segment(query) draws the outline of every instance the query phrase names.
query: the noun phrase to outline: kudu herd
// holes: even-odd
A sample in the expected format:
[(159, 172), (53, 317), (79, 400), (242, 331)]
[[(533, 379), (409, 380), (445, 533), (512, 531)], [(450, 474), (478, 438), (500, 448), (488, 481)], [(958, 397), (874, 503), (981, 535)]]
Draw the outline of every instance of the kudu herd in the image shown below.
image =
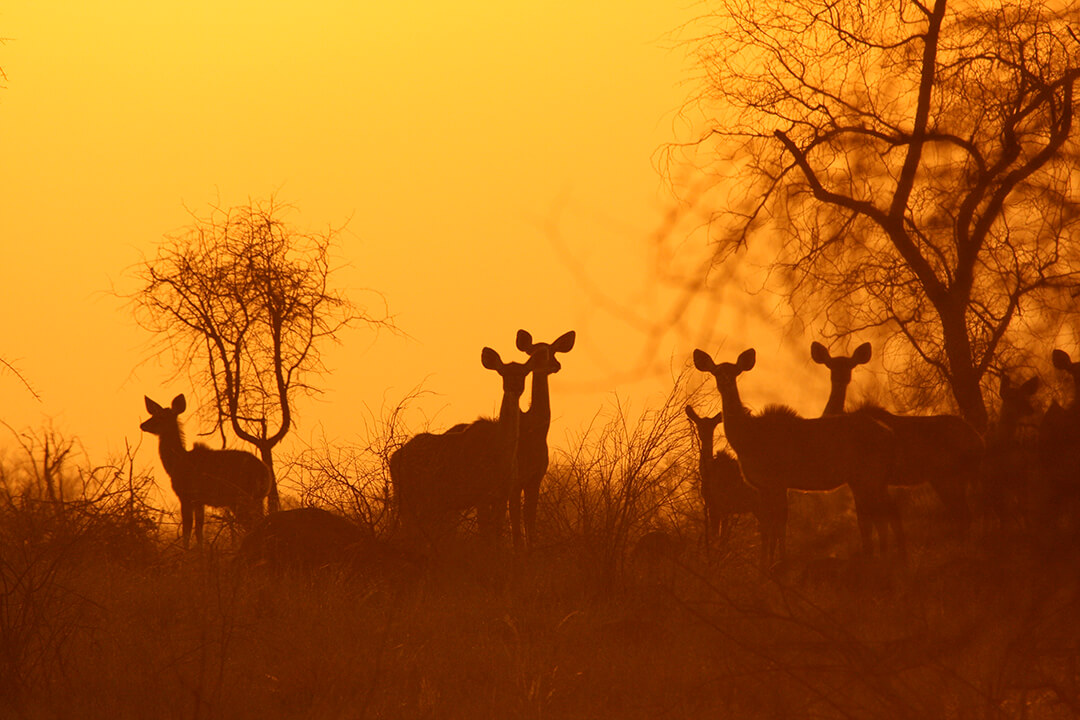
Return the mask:
[(714, 376), (720, 397), (726, 438), (736, 454), (744, 479), (757, 490), (763, 565), (783, 559), (786, 550), (787, 494), (788, 489), (811, 491), (832, 490), (846, 484), (852, 492), (864, 552), (873, 553), (873, 535), (876, 530), (882, 554), (886, 551), (888, 531), (892, 532), (901, 556), (905, 554), (905, 540), (898, 512), (887, 490), (894, 477), (898, 447), (897, 437), (886, 426), (869, 415), (843, 414), (804, 419), (786, 407), (770, 407), (758, 415), (751, 414), (741, 402), (736, 378), (756, 366), (756, 353), (752, 348), (741, 353), (734, 362), (716, 363), (705, 351), (698, 349), (693, 356), (695, 367)]
[[(474, 508), (482, 535), (497, 536), (508, 507), (514, 547), (534, 542), (536, 511), (540, 485), (548, 465), (547, 438), (551, 417), (548, 377), (562, 368), (555, 354), (571, 351), (576, 335), (570, 331), (551, 343), (534, 342), (530, 334), (521, 329), (517, 335), (517, 348), (529, 356), (525, 363), (503, 363), (495, 350), (484, 348), (482, 355), (483, 366), (497, 371), (503, 378), (503, 396), (497, 420), (482, 418), (438, 434), (422, 433), (413, 437), (391, 455), (388, 465), (402, 523), (409, 529), (433, 538), (450, 529), (459, 513)], [(532, 373), (531, 406), (522, 414), (519, 404), (528, 374)]]
[[(969, 495), (981, 499), (985, 515), (1003, 526), (1031, 516), (1030, 488), (1040, 487), (1040, 506), (1048, 513), (1076, 512), (1080, 503), (1080, 409), (1076, 397), (1080, 366), (1064, 350), (1053, 350), (1052, 365), (1072, 379), (1073, 399), (1065, 406), (1053, 402), (1028, 440), (1020, 427), (1036, 413), (1034, 398), (1040, 383), (1034, 376), (1016, 386), (1005, 374), (999, 379), (1000, 418), (983, 435), (958, 415), (904, 416), (867, 403), (848, 409), (845, 404), (854, 369), (871, 361), (871, 345), (863, 342), (850, 356), (835, 355), (816, 341), (810, 347), (811, 360), (829, 369), (831, 390), (821, 417), (803, 417), (787, 406), (772, 405), (754, 414), (741, 401), (737, 377), (755, 368), (756, 352), (749, 348), (730, 362), (717, 362), (704, 350), (694, 350), (693, 365), (714, 378), (722, 410), (710, 416), (685, 408), (698, 442), (700, 490), (705, 520), (704, 541), (729, 542), (733, 520), (744, 513), (756, 516), (761, 537), (761, 562), (766, 568), (785, 557), (789, 491), (819, 492), (850, 488), (864, 554), (873, 555), (875, 533), (882, 556), (888, 552), (890, 534), (901, 560), (907, 549), (898, 505), (888, 488), (929, 484), (943, 506), (948, 529), (961, 538), (968, 535), (972, 518)], [(473, 511), (481, 536), (496, 539), (508, 516), (514, 548), (535, 547), (538, 498), (549, 460), (547, 437), (551, 421), (549, 377), (562, 368), (557, 356), (574, 348), (575, 333), (569, 331), (550, 343), (536, 342), (528, 332), (519, 329), (515, 346), (528, 357), (522, 362), (504, 361), (494, 349), (484, 347), (480, 363), (501, 377), (502, 395), (498, 416), (456, 425), (440, 433), (425, 432), (412, 436), (391, 454), (387, 465), (402, 531), (432, 543), (452, 531), (463, 514)], [(167, 409), (146, 398), (150, 418), (140, 427), (160, 438), (160, 457), (181, 505), (184, 547), (188, 545), (192, 524), (201, 545), (204, 506), (230, 508), (247, 526), (260, 514), (271, 476), (267, 466), (249, 452), (185, 447), (178, 418), (187, 405), (180, 394)], [(249, 533), (243, 554), (259, 557), (273, 537), (275, 554), (282, 543), (315, 544), (323, 556), (332, 556), (341, 538), (357, 540), (355, 528), (323, 511), (286, 511)], [(732, 452), (714, 450), (714, 434), (721, 425)], [(522, 412), (520, 404), (528, 376), (532, 375), (530, 408)]]

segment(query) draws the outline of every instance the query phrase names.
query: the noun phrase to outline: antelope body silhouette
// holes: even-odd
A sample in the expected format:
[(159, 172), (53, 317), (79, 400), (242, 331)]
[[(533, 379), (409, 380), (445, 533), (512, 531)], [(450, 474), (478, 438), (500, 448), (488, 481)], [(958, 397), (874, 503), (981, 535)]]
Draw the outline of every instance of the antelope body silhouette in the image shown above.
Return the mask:
[(1039, 386), (1039, 378), (1033, 377), (1018, 386), (1013, 386), (1007, 376), (1002, 376), (999, 386), (1001, 406), (998, 422), (987, 432), (983, 480), (983, 499), (988, 509), (997, 516), (999, 523), (1003, 526), (1008, 520), (1018, 523), (1026, 515), (1030, 465), (1028, 455), (1019, 437), (1019, 427), (1022, 419), (1035, 413), (1032, 399)]
[(1075, 505), (1080, 499), (1080, 404), (1076, 401), (1080, 392), (1080, 361), (1073, 361), (1067, 352), (1056, 348), (1052, 353), (1052, 362), (1055, 368), (1071, 376), (1073, 387), (1073, 400), (1066, 408), (1054, 401), (1044, 415), (1039, 427), (1038, 442), (1038, 462), (1043, 484), (1047, 487), (1046, 511), (1052, 515), (1059, 515), (1064, 509), (1076, 510)]
[(273, 570), (297, 569), (311, 570), (331, 564), (346, 561), (354, 547), (365, 540), (366, 536), (359, 527), (343, 517), (319, 508), (305, 507), (269, 513), (249, 532), (240, 545), (237, 556), (238, 560), (251, 566), (265, 566)]
[(887, 491), (896, 461), (896, 436), (888, 427), (867, 416), (843, 415), (803, 419), (787, 408), (754, 416), (742, 405), (736, 382), (737, 375), (754, 368), (757, 353), (751, 348), (740, 354), (735, 363), (716, 363), (704, 350), (694, 350), (694, 361), (697, 368), (714, 376), (721, 398), (726, 436), (737, 456), (745, 479), (759, 491), (763, 565), (784, 557), (787, 516), (787, 490), (826, 491), (848, 484), (853, 496), (864, 553), (873, 554), (873, 534), (876, 529), (883, 555), (887, 546), (886, 528), (891, 528), (900, 557), (906, 554), (905, 540), (898, 512)]
[[(525, 363), (504, 363), (495, 350), (485, 347), (481, 353), (482, 366), (497, 372), (503, 379), (503, 395), (498, 418), (494, 420), (483, 418), (468, 424), (460, 424), (443, 433), (421, 433), (413, 437), (391, 455), (389, 465), (392, 485), (402, 523), (433, 538), (447, 529), (456, 514), (474, 508), (482, 534), (496, 536), (504, 519), (509, 498), (521, 493), (517, 461), (520, 421), (519, 401), (524, 390), (525, 380), (535, 363), (531, 358)], [(511, 529), (515, 536), (520, 533), (520, 514), (511, 504)]]
[[(961, 417), (953, 415), (909, 416), (897, 415), (875, 405), (865, 405), (856, 410), (855, 414), (866, 414), (889, 427), (896, 435), (898, 443), (897, 464), (889, 484), (896, 486), (915, 486), (929, 481), (960, 533), (965, 532), (970, 523), (970, 512), (967, 501), (967, 487), (976, 485), (984, 451), (984, 443), (977, 430)], [(871, 345), (863, 342), (850, 357), (832, 356), (824, 346), (816, 342), (811, 345), (811, 358), (830, 369), (831, 391), (825, 410), (825, 415), (836, 415), (845, 413), (844, 403), (853, 368), (871, 360)]]
[[(548, 377), (562, 368), (555, 354), (568, 352), (573, 348), (576, 336), (574, 331), (567, 332), (551, 343), (534, 342), (531, 335), (525, 330), (519, 330), (516, 339), (517, 348), (528, 354), (535, 364), (532, 371), (530, 408), (521, 415), (520, 435), (518, 449), (518, 470), (520, 475), (521, 493), (512, 493), (510, 500), (511, 506), (521, 504), (523, 494), (523, 509), (525, 540), (528, 545), (535, 544), (535, 527), (539, 490), (548, 467), (549, 457), (547, 439), (551, 418), (550, 394)], [(515, 544), (520, 544), (520, 540), (515, 536)]]
[(713, 452), (715, 428), (722, 422), (723, 414), (718, 412), (712, 416), (700, 416), (689, 404), (684, 410), (695, 429), (699, 442), (699, 475), (705, 511), (706, 529), (706, 543), (710, 538), (718, 537), (720, 543), (724, 545), (730, 533), (733, 516), (749, 512), (759, 515), (760, 499), (757, 489), (746, 483), (742, 475), (737, 459), (726, 451)]
[(159, 436), (159, 456), (181, 505), (183, 544), (187, 549), (193, 524), (197, 543), (201, 546), (203, 539), (204, 509), (206, 505), (231, 509), (242, 523), (250, 526), (262, 513), (262, 498), (266, 496), (270, 485), (270, 471), (260, 459), (249, 452), (238, 450), (213, 450), (197, 442), (191, 450), (186, 450), (178, 417), (186, 408), (185, 395), (179, 394), (173, 400), (170, 407), (163, 407), (148, 397), (144, 397), (146, 409), (152, 416), (140, 425), (141, 430)]

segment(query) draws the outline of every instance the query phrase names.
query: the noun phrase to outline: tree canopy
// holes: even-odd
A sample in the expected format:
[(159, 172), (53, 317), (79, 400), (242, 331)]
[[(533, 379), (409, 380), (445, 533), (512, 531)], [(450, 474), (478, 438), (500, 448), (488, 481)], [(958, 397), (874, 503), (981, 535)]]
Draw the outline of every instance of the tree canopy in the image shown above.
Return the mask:
[(727, 0), (697, 26), (705, 29), (693, 42), (703, 73), (694, 103), (707, 125), (697, 141), (670, 149), (687, 151), (692, 165), (704, 173), (704, 191), (680, 209), (683, 215), (705, 211), (713, 266), (733, 260), (749, 244), (779, 238), (775, 267), (798, 312), (824, 319), (823, 335), (840, 336), (873, 330), (891, 336), (890, 370), (910, 388), (949, 387), (952, 403), (980, 428), (988, 418), (980, 387), (988, 373), (1001, 371), (1035, 335), (1052, 336), (1065, 314), (1078, 308), (1074, 289), (1080, 279), (1080, 198), (1075, 86), (1080, 74), (1080, 6), (1027, 0), (998, 3), (900, 0)]
[[(134, 297), (137, 322), (158, 336), (158, 351), (170, 354), (179, 372), (185, 372), (215, 400), (217, 431), (229, 427), (237, 437), (258, 447), (265, 462), (273, 469), (272, 450), (292, 428), (295, 397), (320, 392), (316, 380), (324, 369), (321, 350), (326, 342), (336, 342), (342, 329), (360, 321), (376, 327), (392, 327), (387, 316), (375, 317), (353, 305), (343, 292), (331, 288), (331, 247), (335, 232), (303, 233), (284, 222), (287, 208), (271, 200), (225, 209), (215, 207), (182, 231), (164, 239), (155, 257), (139, 266), (141, 289)], [(271, 510), (276, 506), (276, 482), (270, 493)]]

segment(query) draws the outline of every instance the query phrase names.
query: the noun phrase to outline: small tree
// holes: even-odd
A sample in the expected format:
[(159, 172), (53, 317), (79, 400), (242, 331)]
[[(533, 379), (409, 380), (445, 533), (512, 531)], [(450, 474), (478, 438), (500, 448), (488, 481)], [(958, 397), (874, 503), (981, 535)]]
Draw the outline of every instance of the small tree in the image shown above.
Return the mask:
[(272, 512), (280, 507), (272, 451), (291, 430), (296, 397), (319, 392), (310, 380), (324, 370), (320, 349), (327, 341), (337, 341), (339, 331), (359, 321), (377, 328), (393, 326), (387, 315), (377, 318), (354, 306), (341, 292), (330, 289), (330, 247), (336, 232), (302, 233), (283, 222), (286, 208), (271, 200), (225, 209), (215, 207), (179, 233), (166, 237), (154, 259), (142, 262), (138, 271), (142, 287), (134, 296), (136, 322), (159, 337), (158, 354), (170, 353), (179, 374), (186, 371), (196, 385), (211, 392), (216, 408), (215, 432), (229, 427), (237, 437), (256, 446), (273, 475), (267, 505)]
[(988, 419), (980, 388), (987, 373), (1001, 364), (1002, 353), (1023, 344), (1019, 316), (1037, 331), (1035, 319), (1060, 322), (1062, 308), (1077, 308), (1072, 290), (1080, 280), (1080, 202), (1076, 171), (1080, 142), (1074, 121), (1080, 65), (1077, 5), (1025, 0), (1010, 2), (963, 2), (959, 0), (722, 0), (716, 22), (696, 44), (704, 79), (699, 102), (710, 113), (694, 164), (707, 170), (713, 191), (700, 196), (710, 215), (714, 257), (725, 261), (737, 249), (771, 235), (782, 239), (775, 266), (801, 312), (825, 314), (827, 334), (841, 335), (880, 327), (909, 352), (903, 380), (922, 389), (948, 387), (959, 411), (980, 428)]

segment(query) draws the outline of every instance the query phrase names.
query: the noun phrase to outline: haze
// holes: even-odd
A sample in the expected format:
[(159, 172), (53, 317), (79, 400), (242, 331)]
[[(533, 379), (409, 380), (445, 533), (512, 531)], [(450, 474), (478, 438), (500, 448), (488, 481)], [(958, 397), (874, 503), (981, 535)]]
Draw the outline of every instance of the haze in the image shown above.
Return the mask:
[[(496, 410), (498, 380), (479, 365), (480, 348), (487, 344), (516, 359), (514, 332), (521, 326), (544, 340), (574, 328), (580, 341), (553, 384), (556, 438), (587, 420), (615, 392), (641, 402), (670, 387), (671, 346), (659, 348), (647, 373), (641, 367), (646, 338), (609, 307), (648, 315), (661, 306), (650, 278), (648, 241), (671, 197), (654, 165), (654, 151), (674, 138), (673, 121), (687, 94), (691, 63), (666, 35), (693, 16), (677, 4), (625, 2), (547, 3), (268, 3), (21, 3), (0, 16), (0, 64), (8, 78), (0, 99), (4, 160), (0, 181), (0, 226), (5, 252), (0, 268), (0, 356), (14, 364), (41, 395), (38, 403), (10, 373), (0, 375), (1, 418), (18, 431), (51, 422), (98, 454), (138, 443), (144, 393), (164, 402), (180, 391), (203, 404), (184, 378), (169, 382), (170, 367), (144, 363), (151, 339), (116, 295), (133, 291), (131, 269), (168, 233), (191, 222), (187, 211), (269, 197), (296, 206), (290, 220), (302, 230), (346, 226), (338, 238), (339, 283), (357, 303), (381, 312), (384, 301), (406, 337), (350, 330), (329, 353), (322, 399), (301, 403), (298, 437), (348, 438), (364, 430), (359, 419), (419, 387), (431, 392), (416, 407), (438, 428)], [(144, 443), (140, 458), (154, 463), (152, 443)], [(191, 436), (206, 424), (189, 419)], [(818, 374), (819, 398), (827, 381)]]

